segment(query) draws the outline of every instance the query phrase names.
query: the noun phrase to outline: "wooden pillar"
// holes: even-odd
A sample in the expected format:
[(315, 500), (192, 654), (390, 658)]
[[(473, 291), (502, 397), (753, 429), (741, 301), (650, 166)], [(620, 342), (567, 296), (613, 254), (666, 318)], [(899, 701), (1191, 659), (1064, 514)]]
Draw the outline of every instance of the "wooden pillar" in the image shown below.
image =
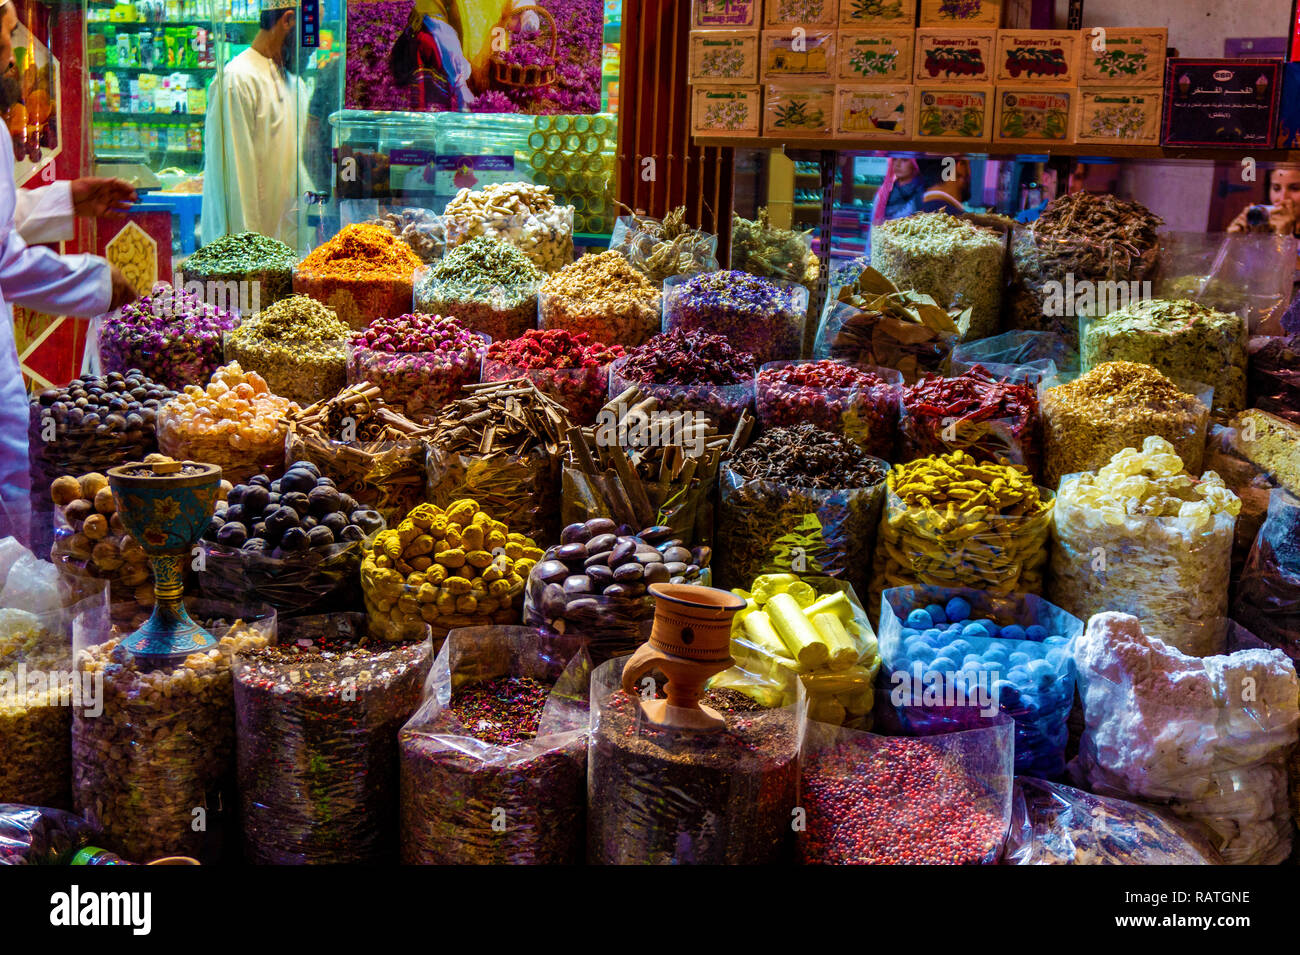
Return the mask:
[(690, 141), (689, 127), (688, 45), (690, 4), (681, 0), (624, 0), (621, 41), (619, 129), (616, 163), (617, 199), (638, 212), (657, 217), (685, 204), (687, 221), (719, 235), (718, 261), (728, 262), (732, 203), (733, 149), (696, 147)]

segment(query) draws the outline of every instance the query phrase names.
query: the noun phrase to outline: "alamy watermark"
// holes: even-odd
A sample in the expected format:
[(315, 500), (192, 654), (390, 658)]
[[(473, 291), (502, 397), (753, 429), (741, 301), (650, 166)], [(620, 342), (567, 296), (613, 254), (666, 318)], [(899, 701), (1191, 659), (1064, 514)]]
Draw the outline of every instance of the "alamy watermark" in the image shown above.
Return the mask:
[(1064, 282), (1054, 280), (1043, 283), (1043, 315), (1050, 317), (1060, 317), (1099, 314), (1105, 315), (1124, 308), (1133, 303), (1154, 297), (1152, 283), (1148, 281), (1109, 281), (1075, 280), (1073, 273), (1066, 273)]
[(0, 698), (23, 707), (43, 707), (62, 706), (82, 709), (85, 717), (96, 718), (103, 713), (103, 673), (58, 670), (28, 669), (25, 663), (19, 663), (15, 668), (0, 671)]
[(155, 314), (166, 318), (188, 314), (190, 310), (184, 300), (184, 293), (196, 296), (216, 308), (247, 316), (261, 310), (260, 280), (247, 281), (187, 280), (179, 270), (175, 275), (171, 293), (151, 297)]

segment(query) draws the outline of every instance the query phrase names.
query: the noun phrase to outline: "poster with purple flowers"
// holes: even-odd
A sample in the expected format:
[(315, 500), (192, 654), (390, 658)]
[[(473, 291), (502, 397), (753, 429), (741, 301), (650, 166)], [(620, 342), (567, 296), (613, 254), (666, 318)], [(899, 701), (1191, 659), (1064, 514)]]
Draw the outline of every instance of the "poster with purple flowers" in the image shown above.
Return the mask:
[(603, 0), (350, 0), (347, 4), (346, 109), (570, 114), (599, 112), (601, 104), (601, 60), (603, 36)]

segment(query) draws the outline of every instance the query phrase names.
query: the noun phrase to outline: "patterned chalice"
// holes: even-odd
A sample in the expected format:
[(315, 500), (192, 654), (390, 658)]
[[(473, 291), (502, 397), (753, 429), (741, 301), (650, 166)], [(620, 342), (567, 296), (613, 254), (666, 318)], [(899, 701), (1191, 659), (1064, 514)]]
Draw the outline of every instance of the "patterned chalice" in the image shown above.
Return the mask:
[(151, 618), (123, 641), (130, 654), (154, 666), (177, 662), (192, 653), (207, 650), (218, 645), (215, 638), (191, 619), (182, 601), (185, 566), (193, 548), (212, 515), (219, 493), (221, 467), (212, 464), (168, 460), (130, 463), (108, 470), (108, 478), (123, 525), (149, 556), (154, 572), (155, 605)]

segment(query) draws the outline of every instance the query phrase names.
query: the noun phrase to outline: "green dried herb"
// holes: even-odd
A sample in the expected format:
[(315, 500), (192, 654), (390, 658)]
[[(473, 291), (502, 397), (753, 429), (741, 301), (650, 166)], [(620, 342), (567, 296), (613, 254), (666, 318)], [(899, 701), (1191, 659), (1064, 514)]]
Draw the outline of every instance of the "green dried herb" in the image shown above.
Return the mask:
[(748, 220), (733, 214), (732, 249), (732, 268), (765, 278), (781, 280), (810, 287), (818, 279), (819, 261), (812, 252), (810, 233), (771, 227), (767, 208), (759, 209), (757, 220)]
[(245, 370), (254, 370), (263, 376), (274, 393), (306, 404), (335, 395), (346, 383), (346, 368), (351, 329), (337, 317), (334, 310), (305, 295), (292, 295), (261, 311), (227, 334), (225, 356), (228, 361), (238, 361)]

